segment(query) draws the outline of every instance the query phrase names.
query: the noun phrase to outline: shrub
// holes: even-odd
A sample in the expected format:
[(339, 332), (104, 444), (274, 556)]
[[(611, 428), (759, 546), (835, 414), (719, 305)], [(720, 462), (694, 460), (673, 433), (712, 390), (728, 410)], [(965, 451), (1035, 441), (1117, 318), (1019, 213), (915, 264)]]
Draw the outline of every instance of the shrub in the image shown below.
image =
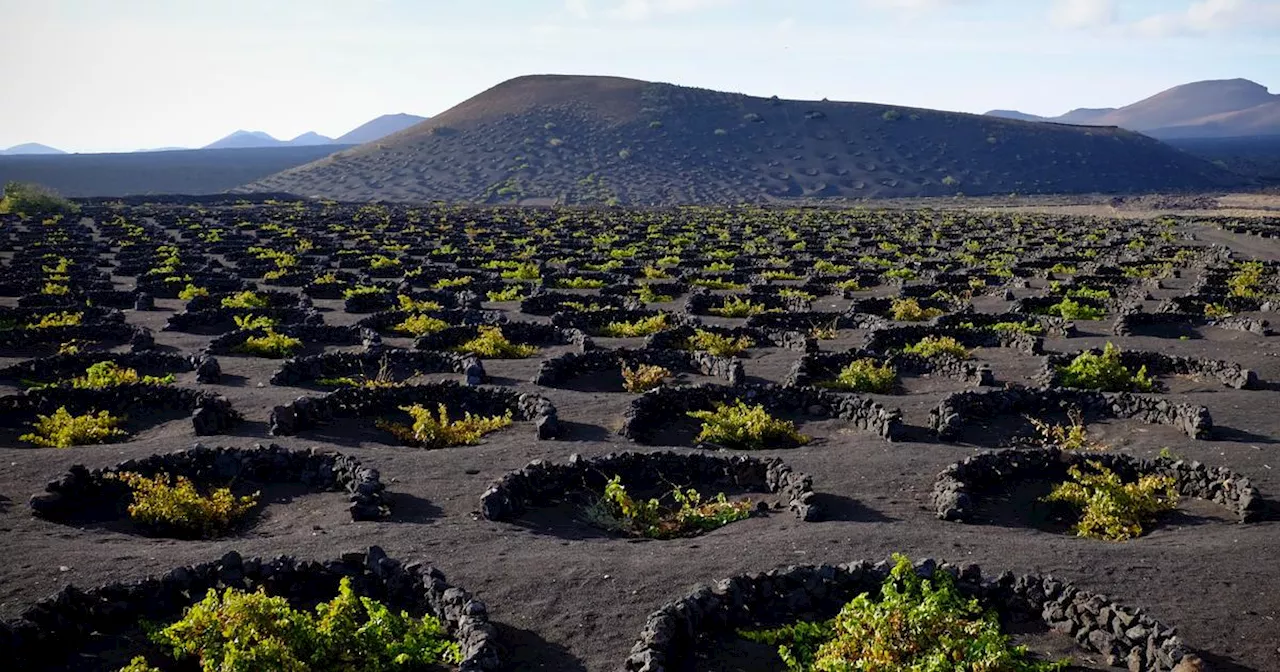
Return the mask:
[(125, 437), (128, 433), (118, 428), (127, 418), (113, 416), (107, 411), (74, 416), (64, 407), (59, 407), (52, 415), (37, 415), (36, 421), (32, 424), (33, 432), (20, 436), (18, 440), (42, 447), (66, 448), (71, 446), (101, 444)]
[(351, 299), (363, 296), (368, 296), (381, 295), (387, 293), (385, 289), (377, 286), (363, 285), (358, 285), (343, 291), (343, 299)]
[(147, 528), (171, 531), (177, 536), (207, 538), (219, 536), (228, 532), (257, 506), (259, 493), (237, 497), (227, 488), (212, 489), (208, 495), (202, 495), (188, 478), (161, 473), (148, 478), (136, 473), (125, 472), (107, 475), (128, 485), (132, 491), (132, 502), (127, 509), (131, 519)]
[(915, 298), (905, 298), (903, 299), (893, 299), (890, 311), (891, 318), (897, 321), (916, 322), (924, 321), (942, 315), (944, 311), (934, 308), (923, 309)]
[(881, 585), (878, 595), (863, 593), (845, 605), (834, 619), (824, 622), (802, 622), (773, 630), (739, 631), (745, 639), (778, 647), (779, 654), (790, 672), (939, 672), (957, 670), (993, 672), (1051, 672), (1067, 668), (1067, 661), (1039, 662), (1031, 660), (1026, 647), (1012, 644), (1010, 637), (1002, 633), (997, 613), (983, 610), (976, 599), (966, 598), (956, 587), (954, 578), (946, 572), (935, 572), (930, 580), (918, 577), (908, 557), (895, 553), (894, 566)]
[(732, 404), (718, 404), (715, 410), (688, 412), (689, 416), (702, 421), (702, 427), (695, 441), (710, 443), (733, 449), (758, 449), (774, 447), (792, 447), (808, 443), (809, 437), (800, 434), (792, 422), (772, 417), (760, 404), (749, 406), (741, 400), (737, 400)]
[(480, 326), (476, 337), (453, 349), (455, 352), (473, 353), (483, 357), (509, 359), (520, 359), (530, 357), (537, 353), (537, 348), (530, 345), (515, 344), (509, 341), (499, 326)]
[(943, 356), (950, 356), (960, 359), (968, 359), (971, 353), (966, 347), (953, 337), (947, 336), (926, 336), (918, 342), (904, 347), (903, 352), (929, 358)]
[[(336, 598), (317, 606), (314, 613), (294, 609), (285, 599), (266, 595), (261, 588), (255, 593), (227, 587), (221, 594), (210, 588), (204, 599), (186, 610), (181, 620), (149, 635), (153, 642), (173, 652), (178, 659), (194, 658), (205, 672), (383, 672), (389, 670), (430, 669), (437, 664), (461, 662), (460, 645), (449, 640), (444, 623), (429, 615), (414, 619), (406, 612), (396, 613), (371, 598), (354, 596), (349, 577), (342, 577)], [(159, 672), (142, 657), (135, 657), (123, 672)]]
[(501, 273), (501, 277), (507, 279), (530, 281), (536, 281), (541, 279), (541, 272), (537, 264), (532, 262), (526, 262)]
[(621, 373), (624, 380), (624, 388), (629, 392), (642, 393), (661, 386), (666, 378), (672, 375), (671, 371), (663, 367), (655, 365), (641, 364), (634, 370), (625, 365), (622, 366)]
[(445, 321), (423, 314), (416, 314), (408, 317), (391, 328), (394, 332), (408, 334), (416, 337), (440, 331), (450, 326)]
[(1177, 505), (1178, 497), (1174, 478), (1169, 476), (1147, 475), (1140, 477), (1136, 483), (1123, 483), (1117, 474), (1095, 461), (1088, 461), (1089, 474), (1074, 464), (1068, 471), (1071, 480), (1060, 484), (1043, 499), (1050, 502), (1064, 502), (1081, 510), (1081, 517), (1075, 528), (1078, 536), (1118, 541), (1143, 535), (1143, 526), (1153, 521), (1160, 513), (1174, 509)]
[(1099, 320), (1104, 318), (1106, 314), (1105, 310), (1082, 304), (1067, 296), (1059, 302), (1046, 309), (1045, 314), (1058, 315), (1067, 320)]
[(521, 285), (514, 284), (508, 286), (501, 290), (492, 290), (487, 292), (487, 297), (489, 301), (497, 302), (518, 301), (528, 297)]
[(15, 182), (10, 182), (5, 185), (0, 203), (0, 214), (15, 214), (25, 218), (42, 220), (47, 218), (73, 215), (79, 212), (79, 206), (58, 195), (55, 191), (38, 185)]
[(1027, 418), (1040, 436), (1043, 445), (1057, 447), (1063, 450), (1074, 451), (1099, 451), (1106, 450), (1107, 446), (1088, 437), (1087, 430), (1081, 412), (1074, 408), (1068, 411), (1069, 425), (1053, 424), (1033, 418)]
[(329, 272), (318, 276), (313, 279), (312, 284), (318, 285), (339, 284), (340, 281), (336, 273)]
[(1259, 298), (1262, 294), (1262, 276), (1264, 268), (1261, 262), (1243, 262), (1237, 271), (1230, 276), (1227, 281), (1228, 288), (1231, 296), (1245, 298)]
[(606, 283), (602, 280), (594, 279), (583, 277), (571, 277), (567, 278), (560, 278), (555, 281), (554, 286), (558, 288), (577, 289), (597, 289), (603, 287)]
[(674, 300), (674, 296), (658, 294), (651, 285), (646, 284), (641, 286), (634, 292), (641, 301), (647, 304), (652, 303), (669, 302)]
[(1111, 343), (1107, 343), (1102, 353), (1083, 352), (1072, 360), (1068, 365), (1057, 369), (1062, 386), (1110, 392), (1138, 391), (1149, 392), (1155, 388), (1155, 382), (1148, 376), (1145, 365), (1135, 374), (1124, 366), (1121, 359), (1121, 351)]
[(74, 326), (82, 325), (83, 319), (83, 313), (75, 312), (76, 313), (63, 311), (51, 313), (40, 316), (39, 320), (28, 324), (27, 328), (33, 329), (52, 328)]
[(397, 302), (400, 310), (406, 312), (416, 312), (414, 313), (437, 311), (442, 308), (441, 304), (436, 301), (415, 299), (407, 295), (397, 295)]
[(252, 336), (248, 338), (240, 345), (235, 348), (236, 352), (264, 358), (281, 359), (289, 357), (303, 346), (301, 339), (288, 336), (268, 329), (263, 336)]
[(245, 330), (268, 330), (272, 329), (278, 325), (278, 320), (265, 316), (246, 315), (237, 315), (232, 318), (238, 329)]
[(739, 318), (743, 318), (764, 313), (769, 312), (763, 304), (753, 302), (748, 299), (744, 299), (737, 296), (730, 296), (725, 298), (723, 303), (720, 307), (708, 309), (711, 313), (722, 317)]
[(1220, 319), (1232, 316), (1232, 311), (1223, 304), (1215, 303), (1206, 303), (1203, 309), (1204, 317), (1212, 319)]
[(674, 487), (669, 495), (672, 504), (664, 504), (660, 499), (636, 500), (628, 493), (619, 476), (614, 475), (608, 482), (603, 496), (586, 511), (587, 519), (593, 524), (614, 532), (657, 539), (667, 539), (692, 536), (722, 527), (730, 523), (750, 517), (755, 505), (750, 500), (729, 501), (722, 492), (706, 502), (695, 489)]
[(84, 376), (76, 377), (68, 381), (71, 387), (79, 389), (102, 389), (119, 385), (132, 384), (167, 385), (176, 382), (173, 373), (162, 377), (148, 376), (142, 376), (134, 369), (122, 367), (112, 361), (105, 361), (96, 363), (87, 368)]
[(188, 283), (185, 288), (178, 293), (178, 298), (184, 301), (190, 301), (198, 297), (207, 297), (210, 293), (206, 288), (198, 287), (192, 284)]
[(221, 299), (221, 306), (225, 308), (240, 308), (245, 309), (266, 308), (269, 304), (267, 299), (251, 291), (243, 291), (228, 297)]
[(67, 285), (54, 282), (46, 282), (41, 288), (40, 293), (44, 295), (59, 296), (65, 296), (70, 294), (70, 289)]
[(686, 349), (705, 351), (715, 356), (730, 357), (739, 355), (747, 351), (753, 344), (749, 338), (727, 336), (696, 328), (694, 334), (687, 339), (685, 345)]
[(743, 289), (747, 286), (744, 284), (710, 278), (695, 278), (689, 281), (693, 285), (703, 287), (714, 290), (736, 290)]
[(402, 442), (410, 446), (433, 449), (476, 444), (485, 435), (500, 430), (512, 424), (512, 414), (509, 410), (504, 416), (480, 417), (467, 412), (462, 420), (449, 420), (447, 407), (443, 404), (438, 404), (437, 415), (433, 416), (430, 409), (417, 404), (400, 408), (413, 418), (413, 425), (407, 425), (380, 420), (377, 424), (379, 428), (389, 432)]
[(854, 392), (882, 393), (886, 394), (892, 391), (898, 382), (898, 377), (894, 368), (886, 363), (881, 363), (871, 358), (863, 358), (854, 361), (842, 369), (834, 380), (824, 384), (825, 387)]
[(600, 336), (622, 338), (647, 336), (670, 328), (667, 314), (662, 313), (657, 315), (638, 319), (634, 321), (618, 321), (610, 322), (600, 330)]
[(989, 330), (1000, 332), (1005, 332), (1022, 333), (1032, 335), (1039, 335), (1044, 333), (1044, 327), (1038, 323), (1027, 321), (1022, 322), (999, 322), (987, 326)]

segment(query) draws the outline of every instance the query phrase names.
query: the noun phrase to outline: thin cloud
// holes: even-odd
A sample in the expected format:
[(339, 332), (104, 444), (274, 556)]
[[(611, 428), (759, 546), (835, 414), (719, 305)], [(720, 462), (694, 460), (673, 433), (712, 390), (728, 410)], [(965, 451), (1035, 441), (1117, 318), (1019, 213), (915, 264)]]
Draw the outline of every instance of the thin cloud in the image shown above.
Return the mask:
[(1280, 26), (1280, 2), (1273, 0), (1198, 0), (1182, 11), (1161, 13), (1148, 16), (1136, 22), (1133, 26), (1134, 31), (1141, 35), (1152, 37), (1164, 37), (1184, 35), (1199, 35), (1247, 30), (1264, 30)]
[(1114, 24), (1117, 18), (1117, 0), (1055, 0), (1050, 9), (1049, 18), (1054, 25), (1071, 29), (1092, 28)]

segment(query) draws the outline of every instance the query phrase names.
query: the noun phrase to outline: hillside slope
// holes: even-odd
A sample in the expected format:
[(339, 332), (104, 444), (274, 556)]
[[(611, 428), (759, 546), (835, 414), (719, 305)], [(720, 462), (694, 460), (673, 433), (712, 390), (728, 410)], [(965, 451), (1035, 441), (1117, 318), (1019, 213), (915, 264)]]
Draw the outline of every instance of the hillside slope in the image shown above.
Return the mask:
[(38, 143), (25, 143), (5, 149), (0, 149), (0, 156), (18, 156), (41, 155), (63, 155), (67, 153), (59, 149)]
[(86, 154), (39, 156), (0, 156), (0, 184), (10, 181), (32, 182), (49, 186), (68, 196), (113, 196), (156, 194), (215, 194), (288, 168), (307, 163), (347, 147), (339, 145), (162, 151), (104, 154)]
[(547, 75), (509, 80), (423, 123), (386, 138), (250, 184), (239, 191), (266, 191), (349, 200), (446, 200), (492, 202), (616, 202), (638, 204), (744, 202), (801, 197), (887, 197), (956, 194), (1109, 192), (1218, 188), (1240, 179), (1210, 164), (1145, 137), (1122, 130), (1011, 121), (992, 117), (860, 103), (787, 101), (616, 78)]

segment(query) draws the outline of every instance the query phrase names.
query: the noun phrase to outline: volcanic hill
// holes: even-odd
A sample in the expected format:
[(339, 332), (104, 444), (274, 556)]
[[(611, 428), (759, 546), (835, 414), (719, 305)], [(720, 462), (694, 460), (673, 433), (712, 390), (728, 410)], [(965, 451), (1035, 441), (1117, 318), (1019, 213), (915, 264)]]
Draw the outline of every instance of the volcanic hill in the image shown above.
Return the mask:
[(515, 78), (484, 92), (435, 117), (385, 138), (254, 182), (238, 191), (282, 192), (343, 200), (445, 200), (479, 202), (672, 204), (755, 202), (804, 197), (861, 198), (969, 194), (1120, 192), (1215, 189), (1239, 183), (1240, 177), (1144, 136), (1116, 128), (1071, 126), (867, 103), (780, 100), (611, 77), (539, 75)]

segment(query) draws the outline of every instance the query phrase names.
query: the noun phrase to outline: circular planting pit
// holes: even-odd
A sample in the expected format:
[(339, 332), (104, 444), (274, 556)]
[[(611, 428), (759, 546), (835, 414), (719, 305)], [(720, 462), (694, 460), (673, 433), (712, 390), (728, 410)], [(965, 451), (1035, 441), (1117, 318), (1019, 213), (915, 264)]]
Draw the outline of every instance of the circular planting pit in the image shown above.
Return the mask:
[(288, 405), (275, 407), (270, 414), (270, 432), (274, 436), (293, 435), (316, 428), (333, 420), (367, 417), (372, 418), (397, 411), (402, 407), (417, 404), (433, 410), (441, 403), (447, 407), (452, 418), (468, 412), (481, 417), (500, 416), (510, 412), (515, 420), (534, 422), (538, 439), (553, 439), (561, 432), (556, 410), (551, 402), (540, 396), (520, 393), (507, 389), (463, 386), (451, 381), (430, 384), (372, 388), (344, 388), (319, 397), (301, 397)]
[(558, 313), (571, 311), (572, 307), (565, 304), (592, 304), (614, 310), (633, 310), (639, 308), (639, 301), (633, 297), (575, 294), (560, 292), (547, 292), (543, 291), (532, 295), (522, 300), (519, 305), (520, 312), (530, 315), (551, 316)]
[(24, 432), (37, 415), (47, 416), (64, 407), (74, 416), (105, 411), (114, 416), (126, 416), (133, 425), (138, 426), (137, 415), (145, 416), (147, 427), (184, 415), (189, 416), (195, 435), (219, 434), (240, 422), (242, 417), (224, 396), (172, 385), (128, 384), (98, 389), (55, 388), (33, 389), (21, 394), (0, 397), (0, 427), (22, 428)]
[(204, 354), (184, 355), (151, 350), (131, 353), (97, 352), (58, 355), (28, 360), (0, 370), (0, 378), (47, 384), (78, 376), (82, 376), (90, 366), (104, 362), (111, 362), (120, 367), (135, 370), (141, 375), (158, 377), (173, 373), (196, 372), (196, 382), (204, 384), (218, 384), (221, 379), (221, 369), (217, 359)]
[(192, 310), (175, 313), (168, 318), (164, 330), (206, 335), (222, 334), (240, 329), (235, 318), (265, 317), (281, 325), (305, 325), (314, 326), (323, 324), (323, 316), (313, 308), (282, 307), (250, 308), (236, 308), (217, 307), (199, 310)]
[[(898, 377), (940, 377), (955, 380), (965, 384), (979, 386), (990, 386), (994, 384), (992, 372), (988, 366), (947, 356), (927, 357), (904, 353), (895, 353), (887, 356), (877, 355), (861, 349), (837, 353), (818, 352), (805, 354), (794, 363), (784, 382), (785, 386), (823, 386), (834, 382), (842, 370), (858, 360), (870, 360), (879, 365), (886, 365), (894, 370)], [(905, 389), (900, 380), (889, 393), (903, 393)]]
[(449, 585), (440, 570), (417, 563), (400, 563), (375, 546), (365, 551), (345, 552), (339, 559), (320, 562), (299, 560), (289, 556), (244, 559), (233, 550), (216, 561), (174, 568), (163, 575), (131, 583), (115, 583), (85, 590), (70, 585), (52, 597), (27, 608), (18, 619), (0, 624), (0, 657), (16, 669), (40, 672), (71, 669), (87, 672), (114, 672), (127, 665), (133, 656), (146, 654), (150, 661), (164, 661), (175, 670), (167, 651), (147, 641), (142, 623), (171, 623), (182, 617), (183, 610), (204, 598), (207, 591), (233, 588), (248, 591), (262, 589), (269, 595), (285, 598), (296, 609), (307, 610), (336, 596), (341, 579), (348, 578), (354, 592), (415, 616), (429, 614), (443, 621), (448, 637), (459, 644), (463, 661), (454, 668), (459, 672), (481, 672), (501, 669), (496, 628), (490, 623), (485, 603), (472, 599), (465, 590)]
[(433, 351), (408, 350), (397, 348), (373, 348), (360, 352), (335, 352), (291, 358), (284, 361), (271, 378), (271, 384), (287, 386), (320, 385), (322, 380), (357, 377), (365, 381), (376, 381), (385, 375), (397, 383), (425, 374), (448, 373), (465, 375), (468, 385), (482, 384), (487, 376), (480, 360), (472, 355)]
[(1112, 334), (1119, 336), (1145, 336), (1161, 338), (1195, 339), (1203, 337), (1201, 331), (1206, 328), (1215, 328), (1230, 331), (1243, 332), (1263, 337), (1269, 336), (1273, 333), (1269, 321), (1243, 316), (1233, 316), (1218, 318), (1208, 318), (1201, 314), (1178, 312), (1158, 312), (1154, 313), (1132, 312), (1118, 316), (1112, 326)]
[(967, 348), (1010, 348), (1025, 354), (1036, 355), (1043, 355), (1043, 337), (1012, 331), (999, 331), (981, 328), (931, 326), (927, 325), (903, 325), (871, 330), (866, 336), (863, 345), (864, 349), (873, 352), (887, 354), (919, 342), (926, 337), (945, 338), (953, 338)]
[[(480, 499), (481, 514), (489, 520), (514, 522), (549, 529), (589, 525), (621, 536), (650, 536), (631, 529), (619, 530), (614, 519), (599, 514), (610, 480), (616, 478), (638, 502), (653, 497), (662, 499), (664, 506), (672, 504), (669, 495), (674, 488), (696, 490), (705, 502), (723, 493), (732, 501), (741, 502), (742, 518), (773, 509), (787, 509), (803, 521), (821, 520), (822, 511), (815, 501), (811, 478), (795, 471), (778, 459), (671, 452), (648, 453), (622, 452), (587, 459), (574, 455), (564, 464), (535, 460), (520, 470), (509, 472), (487, 489)], [(660, 538), (696, 536), (706, 530), (692, 525), (686, 532)], [(760, 500), (759, 494), (768, 494), (774, 497)]]
[[(271, 502), (272, 486), (291, 486), (288, 497), (298, 485), (306, 492), (342, 491), (348, 493), (350, 517), (356, 521), (385, 519), (389, 512), (379, 471), (362, 466), (358, 460), (338, 453), (315, 450), (293, 451), (274, 444), (247, 449), (203, 446), (198, 444), (187, 450), (122, 462), (110, 468), (90, 470), (76, 464), (61, 478), (45, 485), (46, 494), (34, 495), (29, 502), (35, 516), (58, 523), (74, 525), (93, 523), (139, 531), (147, 535), (186, 538), (193, 536), (181, 529), (161, 524), (151, 525), (125, 521), (129, 518), (128, 506), (134, 501), (131, 487), (116, 477), (121, 474), (136, 474), (149, 479), (163, 475), (188, 478), (202, 493), (217, 488), (230, 488), (237, 497), (263, 491), (260, 503)], [(261, 508), (261, 504), (242, 523), (250, 524)], [(244, 524), (226, 532), (233, 533)]]
[[(718, 405), (737, 403), (759, 404), (772, 416), (784, 419), (838, 420), (892, 442), (902, 433), (900, 412), (888, 410), (875, 402), (851, 395), (835, 394), (814, 388), (800, 387), (785, 387), (769, 384), (746, 384), (734, 387), (711, 384), (656, 388), (633, 399), (618, 433), (634, 442), (655, 445), (695, 444), (698, 421), (688, 416), (690, 412), (714, 410)], [(764, 447), (769, 448), (795, 448), (794, 441)]]
[(86, 349), (107, 349), (120, 345), (129, 345), (134, 352), (154, 348), (154, 339), (151, 331), (144, 327), (120, 322), (102, 322), (73, 325), (31, 328), (0, 329), (0, 356), (47, 356), (57, 353), (62, 344), (75, 343)]
[(1205, 439), (1212, 433), (1213, 423), (1208, 409), (1198, 405), (1173, 403), (1161, 398), (1127, 393), (1109, 393), (1061, 388), (1033, 388), (1010, 386), (1003, 389), (952, 393), (943, 399), (930, 413), (930, 427), (944, 440), (956, 439), (967, 427), (989, 424), (1003, 416), (1041, 415), (1076, 408), (1089, 415), (1127, 419), (1136, 419), (1146, 423), (1173, 426), (1192, 438)]
[(356, 326), (372, 330), (389, 337), (404, 337), (413, 338), (413, 334), (396, 331), (395, 328), (409, 318), (419, 315), (441, 320), (451, 325), (493, 325), (502, 324), (507, 321), (506, 316), (496, 311), (468, 309), (455, 310), (449, 309), (428, 311), (415, 311), (393, 310), (377, 312), (358, 321)]
[(936, 320), (936, 326), (952, 328), (1000, 329), (1000, 325), (1029, 324), (1034, 326), (1030, 329), (1036, 333), (1030, 334), (1056, 338), (1070, 338), (1079, 335), (1074, 323), (1057, 316), (1041, 315), (1029, 315), (1018, 313), (994, 313), (958, 312), (939, 316)]
[(718, 311), (724, 308), (727, 302), (749, 302), (761, 307), (764, 311), (789, 312), (806, 312), (810, 310), (810, 301), (802, 297), (792, 296), (783, 296), (776, 293), (761, 293), (757, 292), (724, 294), (713, 294), (705, 290), (691, 292), (685, 299), (684, 312), (693, 315), (724, 317), (746, 317), (748, 316), (722, 315)]
[(665, 311), (636, 309), (612, 309), (560, 312), (553, 314), (551, 324), (564, 329), (575, 329), (597, 338), (635, 338), (622, 334), (610, 333), (608, 329), (612, 323), (635, 323), (646, 320), (653, 320), (660, 317), (664, 318), (668, 329), (689, 323), (690, 319), (687, 315)]
[[(1126, 484), (1148, 475), (1171, 478), (1178, 495), (1218, 503), (1242, 523), (1259, 520), (1264, 508), (1264, 501), (1249, 479), (1223, 467), (1210, 467), (1197, 462), (1167, 458), (1143, 459), (1124, 454), (1072, 451), (1051, 447), (1032, 449), (1008, 449), (971, 456), (951, 465), (938, 475), (933, 488), (932, 501), (938, 517), (944, 520), (967, 522), (989, 519), (1062, 531), (1070, 525), (1053, 519), (1065, 512), (1062, 507), (1039, 501), (1056, 485), (1068, 480), (1070, 467), (1087, 468), (1092, 461), (1116, 473)], [(1065, 513), (1072, 518), (1079, 516), (1067, 506)]]
[[(713, 325), (683, 325), (652, 334), (645, 339), (644, 347), (648, 349), (671, 350), (685, 350), (690, 349), (689, 339), (695, 336), (696, 332), (701, 331), (730, 339), (744, 339), (754, 347), (773, 347), (802, 352), (813, 352), (818, 350), (818, 340), (806, 332), (796, 331), (772, 331), (744, 326), (728, 327)], [(746, 357), (749, 353), (743, 352), (740, 356)]]
[[(545, 347), (559, 345), (573, 346), (581, 352), (595, 348), (590, 339), (585, 333), (575, 329), (565, 329), (546, 324), (513, 322), (503, 324), (498, 327), (505, 338), (511, 343), (517, 346)], [(481, 335), (482, 325), (462, 325), (447, 328), (415, 339), (413, 348), (419, 350), (446, 351), (458, 349)]]
[[(894, 563), (861, 561), (835, 565), (795, 566), (727, 578), (696, 588), (685, 596), (664, 605), (649, 616), (641, 634), (621, 668), (628, 672), (680, 672), (701, 669), (785, 670), (774, 646), (751, 646), (736, 633), (741, 629), (773, 628), (801, 621), (820, 621), (834, 617), (846, 603), (863, 594), (877, 595)], [(1101, 657), (1106, 665), (1126, 665), (1135, 672), (1171, 671), (1184, 660), (1197, 660), (1174, 630), (1154, 620), (1140, 609), (1119, 605), (1106, 597), (1083, 590), (1050, 575), (1015, 575), (1008, 571), (987, 579), (977, 565), (959, 566), (926, 558), (912, 566), (916, 576), (933, 580), (940, 571), (951, 576), (958, 592), (997, 614), (1006, 631), (1016, 629), (1076, 642), (1078, 648)]]
[[(1185, 376), (1213, 380), (1226, 387), (1234, 389), (1260, 389), (1260, 383), (1255, 372), (1232, 362), (1184, 357), (1156, 352), (1133, 350), (1118, 351), (1118, 358), (1121, 365), (1134, 374), (1145, 368), (1150, 376)], [(1045, 359), (1044, 367), (1038, 378), (1041, 384), (1047, 386), (1063, 385), (1062, 368), (1067, 367), (1077, 356), (1087, 353), (1096, 356), (1102, 356), (1104, 352), (1100, 347), (1087, 350), (1061, 354), (1049, 354)], [(1162, 383), (1155, 381), (1157, 389), (1167, 387)]]
[(738, 358), (718, 357), (706, 352), (647, 349), (634, 350), (622, 348), (614, 350), (594, 350), (578, 353), (567, 353), (542, 361), (532, 382), (540, 386), (588, 391), (625, 392), (622, 368), (636, 369), (643, 365), (660, 366), (675, 374), (687, 374), (714, 377), (730, 385), (740, 385), (746, 380), (742, 363)]
[[(301, 350), (311, 354), (320, 354), (323, 348), (328, 346), (345, 347), (359, 346), (367, 348), (381, 344), (381, 338), (375, 331), (353, 326), (315, 325), (287, 325), (274, 329), (275, 333), (301, 341)], [(220, 356), (252, 356), (240, 350), (251, 338), (261, 338), (269, 335), (268, 331), (260, 329), (239, 329), (221, 335), (212, 339), (206, 349), (208, 353)]]

